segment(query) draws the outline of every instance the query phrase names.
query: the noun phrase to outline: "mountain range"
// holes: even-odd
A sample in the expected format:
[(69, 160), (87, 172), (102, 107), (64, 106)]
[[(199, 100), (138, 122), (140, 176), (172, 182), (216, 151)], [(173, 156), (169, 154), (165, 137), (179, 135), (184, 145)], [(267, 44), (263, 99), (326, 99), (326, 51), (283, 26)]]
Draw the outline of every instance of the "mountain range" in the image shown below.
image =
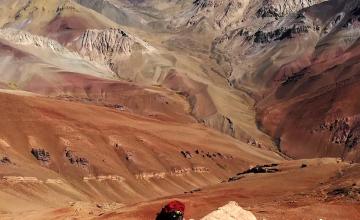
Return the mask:
[(254, 214), (259, 219), (360, 219), (360, 101), (357, 97), (360, 91), (359, 71), (360, 59), (360, 2), (356, 0), (105, 0), (0, 0), (0, 199), (0, 219), (80, 219), (155, 219), (156, 214), (168, 200), (177, 199), (186, 203), (186, 219), (199, 219), (232, 201)]

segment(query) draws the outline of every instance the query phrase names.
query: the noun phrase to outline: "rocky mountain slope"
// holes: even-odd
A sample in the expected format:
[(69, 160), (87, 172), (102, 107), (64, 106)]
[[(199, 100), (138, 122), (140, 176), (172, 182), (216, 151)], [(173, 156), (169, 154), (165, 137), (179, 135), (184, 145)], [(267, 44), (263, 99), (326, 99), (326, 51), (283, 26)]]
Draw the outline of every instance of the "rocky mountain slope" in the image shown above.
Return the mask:
[[(259, 103), (259, 118), (274, 136), (279, 138), (283, 150), (294, 157), (333, 156), (345, 158), (352, 161), (358, 161), (358, 155), (356, 127), (357, 103), (349, 91), (356, 91), (356, 70), (351, 69), (356, 66), (359, 33), (356, 23), (358, 19), (357, 11), (359, 6), (358, 1), (349, 1), (343, 2), (330, 1), (304, 11), (305, 17), (311, 17), (312, 21), (322, 21), (309, 27), (316, 30), (294, 38), (307, 39), (314, 37), (313, 45), (292, 59), (288, 60), (277, 67), (271, 80), (271, 94)], [(274, 102), (279, 103), (277, 111), (284, 116), (289, 123), (293, 120), (297, 124), (297, 128), (291, 128), (281, 122), (279, 117), (278, 126), (274, 131), (267, 118), (275, 116), (271, 113), (273, 108), (265, 107), (273, 104)], [(300, 133), (307, 138), (306, 144), (293, 138), (291, 142), (287, 142), (289, 135), (295, 131), (297, 137)], [(326, 7), (333, 10), (334, 14), (314, 18), (313, 16)], [(289, 39), (290, 43), (297, 39)], [(320, 103), (314, 100), (321, 100)], [(284, 44), (289, 44), (285, 40)], [(270, 113), (267, 117), (266, 112)]]
[(195, 0), (85, 0), (2, 0), (0, 4), (0, 100), (2, 107), (0, 120), (0, 219), (18, 219), (25, 214), (28, 219), (63, 219), (67, 218), (108, 219), (153, 219), (160, 207), (170, 199), (176, 198), (184, 202), (188, 208), (186, 219), (215, 219), (228, 214), (228, 202), (235, 214), (246, 213), (259, 219), (332, 219), (358, 219), (360, 140), (357, 93), (360, 5), (357, 0), (254, 0)]
[[(183, 116), (183, 121), (174, 121), (164, 118), (146, 117), (135, 114), (116, 106), (100, 106), (78, 103), (74, 101), (53, 100), (42, 97), (26, 97), (10, 94), (1, 94), (4, 111), (2, 115), (2, 134), (0, 150), (1, 157), (8, 158), (0, 165), (1, 175), (1, 194), (4, 199), (1, 205), (2, 212), (24, 210), (19, 204), (26, 204), (33, 194), (39, 194), (25, 210), (30, 210), (45, 207), (49, 208), (72, 201), (116, 201), (120, 203), (138, 202), (175, 193), (180, 193), (209, 184), (210, 182), (217, 183), (226, 177), (224, 169), (230, 174), (237, 168), (246, 167), (251, 163), (261, 163), (282, 159), (272, 153), (248, 148), (246, 144), (225, 138), (222, 134), (206, 129), (201, 129), (201, 125), (191, 124)], [(22, 192), (28, 192), (29, 196), (21, 196)], [(150, 191), (145, 189), (150, 187), (154, 189)], [(15, 189), (22, 188), (20, 192)], [(217, 146), (221, 145), (221, 151)], [(178, 133), (179, 128), (182, 132)]]
[[(0, 208), (2, 217), (13, 216), (20, 212), (66, 206), (70, 202), (84, 203), (102, 201), (105, 206), (117, 208), (123, 203), (128, 204), (180, 193), (220, 182), (237, 169), (244, 168), (253, 163), (265, 163), (283, 160), (278, 154), (264, 149), (248, 148), (248, 144), (234, 139), (199, 124), (195, 116), (204, 117), (209, 115), (201, 100), (207, 101), (206, 84), (203, 91), (195, 91), (192, 104), (181, 89), (175, 91), (168, 89), (177, 83), (155, 69), (158, 78), (167, 86), (159, 86), (150, 81), (146, 82), (151, 76), (135, 82), (120, 79), (136, 76), (135, 71), (125, 72), (125, 68), (145, 70), (156, 62), (157, 66), (173, 62), (171, 55), (165, 54), (162, 46), (158, 49), (134, 34), (102, 16), (71, 1), (6, 1), (0, 6), (12, 9), (1, 15), (4, 23), (0, 33), (0, 54), (2, 58), (0, 79), (3, 113), (1, 121), (3, 130), (0, 143), (0, 178), (2, 202)], [(31, 198), (32, 204), (26, 205)], [(133, 61), (134, 67), (129, 66)], [(155, 189), (147, 192), (148, 188)]]
[[(221, 31), (213, 38), (210, 55), (219, 65), (215, 70), (223, 75), (228, 81), (230, 86), (248, 92), (257, 102), (257, 119), (261, 127), (272, 136), (284, 153), (290, 156), (303, 158), (327, 156), (343, 157), (349, 160), (358, 160), (358, 153), (355, 134), (356, 125), (347, 124), (338, 129), (318, 129), (328, 123), (336, 125), (340, 121), (348, 120), (353, 121), (357, 114), (352, 109), (356, 107), (342, 106), (339, 102), (345, 99), (356, 105), (348, 94), (338, 98), (328, 95), (330, 91), (336, 92), (334, 96), (338, 97), (342, 90), (350, 91), (349, 84), (355, 84), (354, 73), (343, 76), (345, 69), (338, 70), (335, 65), (346, 66), (355, 65), (358, 34), (357, 28), (358, 8), (358, 1), (268, 1), (247, 3), (242, 1), (242, 5), (246, 9), (236, 10), (236, 16), (232, 16), (229, 23), (221, 26), (217, 19), (227, 15), (227, 11), (222, 9), (222, 4), (230, 4), (225, 8), (230, 10), (234, 2), (218, 1), (196, 1), (193, 6), (202, 10), (215, 12), (221, 15), (209, 16), (202, 16), (199, 10), (192, 13), (192, 17), (200, 17), (197, 22), (190, 22), (190, 30), (197, 29), (204, 21)], [(324, 109), (314, 110), (314, 101), (326, 93), (328, 102), (318, 103)], [(301, 138), (305, 143), (297, 139), (299, 132), (311, 139)], [(324, 137), (323, 132), (319, 134), (318, 130), (331, 130)], [(324, 118), (317, 122), (311, 119), (319, 117)], [(328, 71), (336, 73), (338, 77), (329, 75)], [(306, 102), (310, 102), (306, 111), (304, 106)], [(293, 130), (291, 137), (287, 135), (289, 131)], [(319, 136), (325, 139), (318, 143)], [(291, 117), (299, 117), (292, 121)], [(282, 121), (286, 121), (287, 125), (283, 125)], [(329, 13), (323, 14), (323, 9)], [(299, 126), (290, 129), (295, 124)], [(329, 123), (327, 118), (332, 118)], [(350, 133), (353, 128), (355, 133)], [(313, 140), (316, 144), (308, 141)]]

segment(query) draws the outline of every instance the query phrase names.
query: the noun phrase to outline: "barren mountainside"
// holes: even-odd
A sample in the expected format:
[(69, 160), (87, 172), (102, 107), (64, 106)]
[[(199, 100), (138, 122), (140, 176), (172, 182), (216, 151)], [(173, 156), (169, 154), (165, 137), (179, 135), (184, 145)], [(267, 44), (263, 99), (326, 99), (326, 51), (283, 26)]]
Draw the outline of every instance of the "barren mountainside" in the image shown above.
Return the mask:
[(360, 103), (358, 97), (360, 90), (358, 65), (360, 60), (360, 2), (355, 0), (84, 0), (0, 0), (0, 219), (154, 219), (165, 203), (175, 199), (185, 204), (185, 219), (360, 219)]

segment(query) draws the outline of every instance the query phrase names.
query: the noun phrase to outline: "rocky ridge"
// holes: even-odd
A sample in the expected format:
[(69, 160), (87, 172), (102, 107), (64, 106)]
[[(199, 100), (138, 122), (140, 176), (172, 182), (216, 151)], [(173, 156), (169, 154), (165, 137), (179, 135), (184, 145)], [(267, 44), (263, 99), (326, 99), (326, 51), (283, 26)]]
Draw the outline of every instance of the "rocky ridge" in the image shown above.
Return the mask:
[(75, 41), (74, 46), (79, 53), (83, 56), (88, 58), (89, 60), (97, 62), (108, 66), (115, 72), (117, 71), (115, 66), (118, 60), (124, 59), (129, 56), (135, 51), (139, 51), (142, 53), (151, 53), (157, 50), (151, 46), (138, 38), (127, 33), (122, 30), (118, 29), (110, 29), (98, 30), (94, 29), (92, 30), (87, 30)]
[(48, 49), (57, 54), (66, 56), (70, 58), (75, 58), (79, 56), (76, 53), (71, 51), (56, 41), (42, 36), (32, 34), (26, 31), (19, 30), (10, 28), (2, 28), (4, 29), (0, 29), (0, 38), (19, 45), (30, 46), (34, 46), (40, 48)]
[[(26, 31), (10, 28), (2, 28), (0, 31), (0, 39), (2, 39), (14, 46), (18, 47), (22, 50), (32, 54), (41, 59), (46, 59), (46, 56), (53, 54), (64, 60), (69, 60), (72, 62), (82, 63), (92, 68), (97, 71), (102, 72), (107, 74), (102, 74), (103, 76), (107, 75), (106, 76), (112, 79), (114, 74), (109, 73), (111, 68), (99, 62), (92, 61), (87, 57), (82, 55), (75, 50), (65, 46), (56, 41), (46, 37), (37, 35)], [(38, 48), (40, 50), (31, 50), (32, 47)], [(56, 63), (56, 59), (52, 62)], [(49, 59), (45, 61), (50, 62)], [(108, 75), (112, 74), (112, 76)]]
[(248, 2), (249, 1), (230, 0), (232, 1), (224, 0), (220, 1), (212, 0), (198, 0), (193, 3), (194, 5), (193, 14), (187, 23), (187, 26), (192, 26), (197, 24), (203, 19), (211, 14), (214, 14), (216, 28), (223, 28), (237, 18)]
[(316, 4), (318, 4), (328, 0), (266, 0), (262, 6), (258, 9), (256, 14), (257, 16), (262, 18), (269, 17), (273, 17), (277, 19), (281, 17), (285, 16), (291, 13), (295, 13), (302, 9), (307, 8)]
[(12, 44), (30, 47), (34, 46), (40, 49), (48, 51), (64, 58), (65, 59), (75, 60), (78, 62), (84, 62), (89, 64), (100, 70), (112, 71), (112, 72), (117, 73), (117, 69), (116, 65), (119, 60), (123, 60), (130, 56), (135, 51), (142, 53), (156, 53), (156, 49), (147, 43), (136, 37), (126, 33), (119, 29), (105, 29), (101, 30), (91, 29), (87, 30), (74, 41), (63, 45), (56, 41), (49, 38), (33, 34), (26, 31), (9, 28), (0, 29), (0, 38), (12, 43)]
[[(296, 13), (303, 9), (325, 1), (327, 0), (282, 0), (278, 1), (268, 0), (247, 1), (233, 0), (222, 0), (218, 1), (212, 0), (197, 0), (193, 2), (193, 8), (187, 12), (180, 15), (178, 20), (183, 20), (183, 24), (189, 27), (197, 26), (198, 25), (205, 21), (211, 26), (216, 29), (229, 31), (240, 26), (247, 26), (250, 21), (253, 26), (261, 28), (270, 22), (274, 21), (293, 13)], [(188, 18), (184, 21), (184, 17)]]
[[(316, 44), (321, 45), (331, 38), (330, 35), (334, 37), (341, 34), (344, 35), (346, 31), (350, 42), (358, 36), (356, 29), (357, 13), (357, 3), (350, 1), (346, 3), (335, 2), (315, 1), (301, 2), (295, 7), (294, 1), (286, 1), (283, 6), (279, 7), (286, 11), (280, 14), (280, 9), (268, 13), (276, 15), (272, 16), (257, 12), (257, 17), (252, 21), (236, 22), (228, 28), (213, 41), (212, 50), (213, 56), (223, 67), (225, 74), (231, 84), (238, 88), (240, 84), (255, 83), (251, 78), (260, 78), (255, 76), (258, 70), (258, 66), (251, 66), (255, 63), (254, 56), (260, 61), (262, 56), (256, 56), (262, 53), (267, 56), (276, 45), (288, 45), (288, 40), (294, 40), (293, 45), (301, 41), (309, 41), (306, 47), (298, 48), (299, 53), (288, 55), (293, 62), (302, 59), (308, 59), (308, 53), (316, 48)], [(334, 11), (335, 16), (332, 17), (328, 16), (314, 16), (320, 8), (327, 7), (327, 4), (337, 4), (337, 6), (332, 6)], [(281, 64), (278, 66), (269, 64), (271, 68), (268, 68), (268, 75), (263, 77), (263, 81), (267, 81), (267, 78), (272, 78), (274, 73), (279, 70)], [(244, 60), (248, 63), (248, 67), (244, 68), (237, 62), (238, 58)], [(298, 67), (293, 71), (298, 71), (306, 67)], [(246, 16), (251, 18), (251, 13), (254, 14), (254, 9)], [(248, 72), (247, 76), (243, 76), (244, 72)], [(348, 29), (345, 28), (350, 26), (355, 27)], [(265, 6), (272, 2), (267, 2)], [(259, 11), (265, 11), (269, 11), (264, 9)], [(290, 64), (291, 60), (286, 62)], [(246, 77), (246, 80), (241, 79)], [(235, 66), (237, 70), (234, 70)]]

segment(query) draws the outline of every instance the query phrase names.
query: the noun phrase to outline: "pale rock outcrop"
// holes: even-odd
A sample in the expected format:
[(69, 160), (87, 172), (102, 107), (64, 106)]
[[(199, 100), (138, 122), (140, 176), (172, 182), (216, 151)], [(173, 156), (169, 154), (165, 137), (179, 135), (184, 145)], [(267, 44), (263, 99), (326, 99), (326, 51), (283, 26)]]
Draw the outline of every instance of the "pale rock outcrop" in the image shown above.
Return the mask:
[(193, 173), (208, 173), (209, 171), (209, 169), (205, 167), (199, 166), (200, 167), (186, 168), (179, 168), (173, 169), (170, 173), (171, 176), (184, 176)]
[(250, 1), (246, 0), (245, 1), (235, 0), (198, 0), (193, 2), (194, 6), (192, 10), (191, 15), (187, 22), (187, 26), (193, 26), (197, 24), (202, 20), (206, 18), (214, 19), (214, 24), (216, 29), (221, 29), (226, 27), (227, 25), (241, 17), (243, 13)]
[(116, 73), (117, 71), (117, 62), (122, 59), (126, 58), (131, 55), (133, 51), (139, 51), (142, 53), (155, 53), (158, 51), (146, 42), (119, 29), (103, 29), (99, 30), (95, 29), (88, 29), (75, 40), (65, 45), (63, 45), (56, 41), (51, 39), (24, 31), (10, 28), (0, 29), (0, 38), (10, 42), (16, 45), (25, 46), (29, 47), (29, 49), (34, 47), (61, 56), (62, 58), (74, 60), (81, 62), (89, 63), (97, 69), (108, 71), (110, 70)]
[(253, 18), (254, 14), (257, 18), (273, 17), (277, 19), (286, 15), (297, 12), (302, 9), (325, 1), (327, 0), (257, 0), (253, 1), (245, 0), (197, 0), (193, 2), (193, 7), (190, 11), (179, 16), (178, 20), (184, 19), (184, 17), (187, 17), (186, 26), (190, 27), (195, 26), (207, 18), (209, 24), (215, 28), (223, 30), (229, 26), (236, 26), (243, 23), (246, 20)]
[(151, 179), (164, 179), (166, 175), (166, 172), (145, 172), (135, 175), (135, 178), (138, 180), (142, 180), (149, 181)]
[[(112, 79), (114, 74), (110, 71), (109, 67), (98, 62), (94, 62), (90, 61), (87, 57), (82, 56), (76, 51), (68, 48), (56, 41), (48, 38), (30, 33), (26, 31), (10, 28), (0, 28), (0, 39), (4, 40), (10, 43), (11, 45), (42, 59), (51, 64), (67, 69), (69, 61), (72, 63), (79, 63), (79, 66), (86, 66), (87, 68), (85, 72), (86, 74), (99, 76), (97, 75), (108, 77)], [(59, 59), (53, 59), (54, 55)], [(80, 67), (79, 71), (83, 71)]]
[(60, 179), (48, 179), (44, 182), (47, 184), (64, 184), (64, 181)]
[(148, 181), (151, 179), (163, 179), (167, 177), (168, 176), (180, 177), (196, 173), (209, 173), (210, 171), (210, 169), (206, 167), (198, 166), (197, 167), (189, 168), (175, 168), (173, 169), (169, 172), (143, 172), (135, 175), (135, 177), (137, 180), (141, 180)]
[(123, 177), (116, 175), (100, 175), (102, 176), (97, 176), (97, 181), (100, 182), (108, 180), (112, 181), (123, 182), (125, 179)]
[(171, 176), (183, 176), (191, 173), (192, 169), (188, 168), (175, 168), (177, 169), (173, 169), (170, 173)]
[(88, 30), (81, 36), (79, 40), (80, 44), (80, 49), (79, 51), (81, 55), (89, 56), (91, 60), (102, 60), (110, 62), (112, 57), (116, 55), (130, 55), (132, 50), (132, 46), (134, 45), (135, 41), (124, 32), (118, 29), (108, 29), (106, 30)]
[(43, 183), (43, 181), (38, 179), (39, 178), (34, 177), (30, 177), (16, 176), (3, 176), (2, 179), (3, 182), (12, 183)]
[(231, 201), (233, 202), (230, 202), (226, 205), (211, 213), (201, 219), (202, 220), (251, 220), (256, 220), (256, 218), (250, 211), (246, 211), (235, 202)]
[(90, 181), (98, 181), (96, 182), (110, 181), (121, 182), (125, 181), (125, 178), (121, 176), (115, 175), (101, 175), (97, 176), (89, 176), (83, 177), (83, 181), (87, 182)]
[(57, 54), (64, 55), (62, 56), (74, 57), (78, 56), (77, 54), (69, 50), (56, 41), (48, 38), (32, 34), (28, 32), (20, 30), (9, 28), (3, 28), (5, 29), (0, 29), (0, 38), (11, 42), (18, 45), (31, 46), (33, 46), (39, 48), (48, 49)]
[(116, 73), (118, 72), (117, 67), (118, 62), (125, 59), (131, 55), (135, 51), (142, 53), (156, 53), (156, 49), (147, 43), (138, 38), (127, 33), (122, 30), (118, 29), (88, 29), (78, 38), (72, 43), (75, 49), (81, 56), (85, 57), (91, 61), (104, 65), (108, 66), (112, 71)]
[(265, 0), (257, 12), (257, 16), (262, 17), (281, 17), (291, 13), (294, 13), (300, 10), (322, 2), (323, 2), (328, 0)]
[(9, 148), (10, 146), (10, 145), (7, 140), (3, 139), (0, 138), (0, 146), (3, 147)]
[(192, 169), (194, 173), (209, 173), (210, 172), (209, 168), (200, 166), (198, 167), (193, 167)]

